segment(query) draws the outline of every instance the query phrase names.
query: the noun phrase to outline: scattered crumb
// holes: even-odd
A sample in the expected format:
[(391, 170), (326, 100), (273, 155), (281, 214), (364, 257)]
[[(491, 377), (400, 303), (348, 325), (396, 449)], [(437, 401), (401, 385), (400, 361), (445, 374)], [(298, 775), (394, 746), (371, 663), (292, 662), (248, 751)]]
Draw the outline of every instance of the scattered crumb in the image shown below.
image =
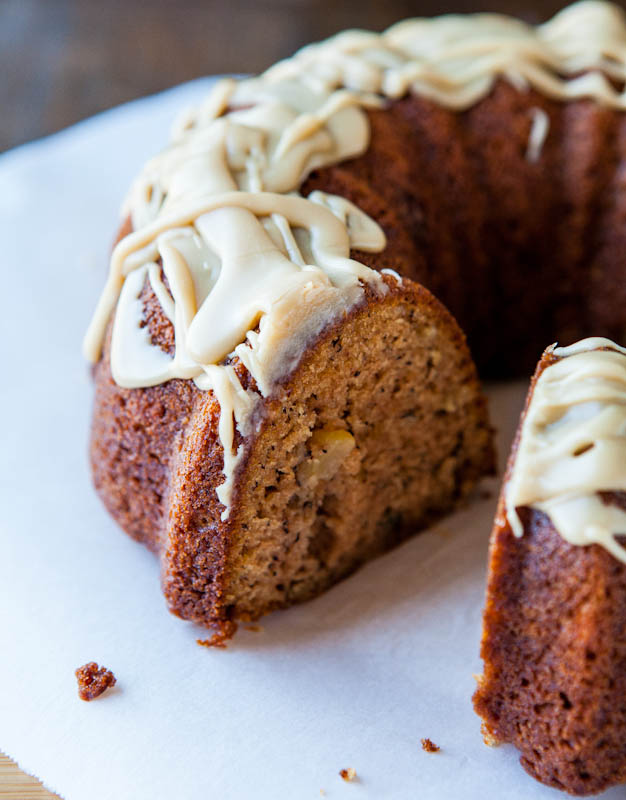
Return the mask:
[(434, 743), (428, 738), (422, 738), (421, 741), (422, 749), (429, 753), (434, 753), (440, 751), (440, 747)]
[(95, 662), (90, 662), (75, 670), (75, 674), (78, 682), (78, 693), (81, 700), (90, 701), (98, 697), (109, 688), (116, 684), (116, 679), (112, 671), (100, 666)]
[(493, 735), (489, 730), (485, 722), (481, 723), (481, 733), (485, 744), (490, 747), (497, 747), (500, 743)]
[(246, 625), (245, 628), (248, 631), (258, 633), (263, 632), (264, 628), (260, 625), (254, 624), (250, 624), (252, 625)]
[(354, 781), (357, 776), (356, 770), (351, 767), (349, 768), (340, 770), (339, 774), (344, 781), (349, 782)]
[(224, 636), (224, 634), (220, 632), (217, 632), (212, 634), (210, 638), (206, 639), (196, 639), (197, 644), (203, 647), (212, 648), (220, 648), (225, 649), (227, 646), (227, 642), (230, 637)]
[(237, 624), (233, 622), (226, 622), (220, 629), (216, 631), (207, 639), (197, 639), (196, 641), (198, 645), (209, 648), (215, 647), (224, 649), (227, 647), (227, 643), (233, 636), (237, 629)]

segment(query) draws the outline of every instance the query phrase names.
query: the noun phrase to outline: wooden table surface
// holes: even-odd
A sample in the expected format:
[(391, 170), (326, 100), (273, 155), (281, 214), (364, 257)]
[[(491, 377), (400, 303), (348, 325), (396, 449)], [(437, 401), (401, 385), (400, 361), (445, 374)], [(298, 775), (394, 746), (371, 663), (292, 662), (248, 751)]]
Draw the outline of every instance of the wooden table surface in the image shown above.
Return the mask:
[(58, 796), (49, 792), (35, 779), (25, 774), (6, 756), (0, 753), (0, 799), (5, 800), (58, 800)]
[(455, 11), (487, 10), (513, 13), (531, 22), (543, 21), (565, 3), (559, 0), (365, 0), (148, 0), (0, 0), (0, 151), (52, 132), (103, 109), (202, 75), (224, 72), (258, 72), (308, 42), (323, 38), (344, 28), (357, 26), (379, 30), (404, 17)]
[[(0, 151), (53, 132), (104, 109), (202, 75), (235, 72), (257, 72), (310, 41), (321, 39), (339, 30), (354, 26), (381, 30), (401, 18), (447, 12), (496, 11), (515, 14), (531, 22), (544, 21), (564, 4), (559, 0), (425, 0), (228, 0), (17, 0), (0, 0)], [(0, 755), (0, 800), (50, 800), (55, 797), (44, 789), (39, 782), (23, 774), (7, 757)]]

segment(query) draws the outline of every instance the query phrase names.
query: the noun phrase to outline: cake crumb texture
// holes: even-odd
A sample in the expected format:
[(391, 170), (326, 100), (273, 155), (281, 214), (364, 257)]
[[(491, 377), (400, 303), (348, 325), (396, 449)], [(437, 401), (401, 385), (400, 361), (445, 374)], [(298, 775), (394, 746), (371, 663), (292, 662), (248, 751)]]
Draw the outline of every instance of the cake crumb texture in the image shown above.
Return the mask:
[(94, 700), (116, 684), (116, 679), (112, 671), (104, 667), (100, 667), (96, 662), (90, 662), (76, 669), (75, 673), (78, 683), (78, 693), (81, 700), (88, 701)]

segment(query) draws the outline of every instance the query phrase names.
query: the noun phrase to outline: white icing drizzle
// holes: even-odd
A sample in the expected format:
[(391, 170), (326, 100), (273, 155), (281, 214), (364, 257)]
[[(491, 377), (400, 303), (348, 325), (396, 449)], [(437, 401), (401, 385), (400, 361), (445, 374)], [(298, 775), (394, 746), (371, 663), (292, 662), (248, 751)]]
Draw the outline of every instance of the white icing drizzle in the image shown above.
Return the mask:
[(541, 154), (549, 129), (550, 120), (548, 115), (542, 108), (534, 107), (530, 110), (531, 116), (531, 126), (526, 153), (526, 159), (531, 163), (535, 163), (539, 161)]
[[(382, 292), (387, 288), (377, 273), (349, 258), (351, 249), (378, 252), (385, 247), (385, 237), (378, 225), (345, 199), (317, 192), (304, 199), (297, 191), (310, 171), (363, 154), (369, 143), (369, 126), (365, 108), (378, 106), (411, 90), (451, 109), (465, 109), (486, 95), (498, 79), (507, 80), (522, 91), (531, 86), (560, 101), (588, 96), (613, 108), (626, 109), (626, 93), (616, 90), (606, 76), (626, 82), (626, 25), (621, 10), (605, 2), (580, 2), (537, 29), (502, 15), (486, 14), (408, 20), (380, 34), (352, 30), (302, 50), (255, 79), (218, 81), (205, 102), (177, 122), (170, 147), (148, 163), (133, 185), (122, 210), (135, 229), (114, 248), (109, 277), (86, 337), (84, 351), (91, 362), (99, 359), (108, 322), (114, 316), (111, 352), (112, 377), (123, 387), (147, 387), (175, 378), (193, 379), (200, 388), (214, 390), (221, 408), (220, 438), (224, 451), (226, 481), (219, 493), (227, 516), (234, 469), (241, 454), (233, 453), (232, 417), (243, 431), (256, 402), (221, 362), (236, 353), (250, 370), (264, 396), (275, 381), (291, 369), (310, 340), (334, 315), (344, 313), (362, 298), (365, 283)], [(174, 358), (152, 343), (143, 322), (140, 295), (147, 279), (176, 332)]]
[(566, 348), (552, 348), (558, 360), (543, 371), (536, 383), (523, 425), (513, 471), (505, 490), (506, 514), (514, 534), (519, 537), (524, 534), (516, 509), (524, 505), (543, 511), (549, 516), (555, 528), (565, 540), (574, 545), (600, 544), (626, 564), (626, 549), (616, 539), (616, 535), (626, 535), (626, 512), (617, 506), (604, 504), (597, 492), (626, 492), (626, 350), (605, 338), (593, 337)]
[(395, 278), (398, 283), (402, 285), (402, 279), (401, 275), (394, 270), (390, 268), (385, 268), (381, 270), (380, 269), (381, 274), (389, 275)]

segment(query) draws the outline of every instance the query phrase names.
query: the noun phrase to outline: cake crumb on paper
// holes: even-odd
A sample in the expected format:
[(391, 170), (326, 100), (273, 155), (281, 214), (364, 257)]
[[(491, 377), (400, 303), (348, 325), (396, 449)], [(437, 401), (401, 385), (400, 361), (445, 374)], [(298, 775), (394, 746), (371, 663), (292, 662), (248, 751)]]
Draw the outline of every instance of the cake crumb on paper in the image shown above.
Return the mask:
[(246, 630), (251, 632), (260, 633), (264, 631), (264, 629), (261, 625), (255, 624), (245, 625)]
[(208, 648), (217, 648), (226, 649), (227, 646), (226, 639), (222, 634), (215, 633), (208, 639), (197, 639), (196, 643), (200, 646)]
[(232, 638), (238, 627), (236, 623), (232, 622), (226, 622), (220, 629), (216, 631), (207, 639), (197, 639), (196, 642), (200, 646), (208, 648), (218, 648), (225, 649), (227, 646), (227, 642)]
[(108, 688), (113, 687), (116, 683), (116, 679), (112, 671), (104, 667), (100, 667), (96, 662), (89, 662), (75, 670), (75, 674), (78, 682), (78, 693), (81, 700), (88, 701), (94, 700), (105, 692)]
[(427, 752), (432, 753), (439, 752), (441, 748), (433, 742), (428, 738), (422, 738), (421, 741), (422, 749)]
[(356, 770), (352, 767), (348, 767), (350, 768), (341, 769), (339, 774), (344, 781), (349, 782), (354, 781), (357, 777)]

